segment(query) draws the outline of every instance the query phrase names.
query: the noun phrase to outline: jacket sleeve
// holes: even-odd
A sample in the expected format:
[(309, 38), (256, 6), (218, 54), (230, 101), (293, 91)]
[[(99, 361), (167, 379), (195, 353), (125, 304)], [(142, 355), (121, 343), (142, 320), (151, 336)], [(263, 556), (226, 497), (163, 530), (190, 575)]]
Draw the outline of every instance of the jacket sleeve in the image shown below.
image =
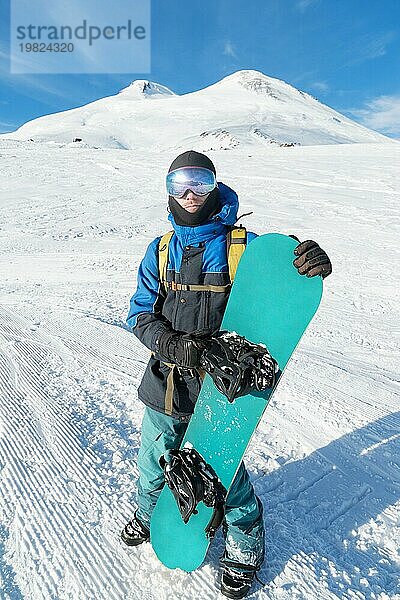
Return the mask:
[(148, 247), (138, 270), (137, 287), (136, 291), (130, 301), (130, 307), (127, 319), (127, 323), (137, 338), (148, 348), (153, 351), (157, 350), (156, 341), (164, 332), (173, 330), (170, 323), (162, 314), (161, 310), (164, 300), (159, 279), (158, 266), (158, 246), (161, 238), (157, 237)]
[(247, 231), (247, 244), (248, 244), (256, 238), (258, 237), (258, 234), (255, 233), (250, 231)]

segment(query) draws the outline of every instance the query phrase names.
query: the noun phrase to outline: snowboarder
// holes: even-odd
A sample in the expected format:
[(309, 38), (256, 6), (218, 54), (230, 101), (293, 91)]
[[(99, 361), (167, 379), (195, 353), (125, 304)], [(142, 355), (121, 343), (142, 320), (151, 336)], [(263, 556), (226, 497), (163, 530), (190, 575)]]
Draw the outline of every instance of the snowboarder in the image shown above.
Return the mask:
[[(227, 250), (233, 243), (236, 250), (251, 242), (257, 235), (240, 228), (241, 237), (231, 235), (237, 220), (238, 196), (232, 189), (216, 180), (216, 171), (213, 163), (205, 154), (187, 150), (171, 163), (166, 179), (172, 234), (156, 238), (149, 246), (139, 268), (137, 289), (131, 300), (127, 323), (138, 338), (152, 353), (137, 394), (145, 405), (138, 462), (139, 471), (137, 509), (133, 518), (122, 530), (121, 537), (127, 545), (134, 546), (150, 540), (150, 517), (165, 482), (163, 469), (159, 461), (161, 456), (180, 446), (200, 390), (204, 373), (199, 365), (204, 347), (199, 340), (199, 332), (203, 341), (219, 330), (229, 295), (233, 269), (231, 255)], [(221, 592), (229, 598), (244, 598), (250, 590), (254, 577), (264, 561), (264, 529), (262, 504), (255, 494), (247, 472), (242, 463), (226, 499), (223, 527), (225, 550), (222, 559)], [(296, 246), (294, 265), (302, 275), (327, 277), (332, 270), (329, 258), (316, 242), (308, 240)]]

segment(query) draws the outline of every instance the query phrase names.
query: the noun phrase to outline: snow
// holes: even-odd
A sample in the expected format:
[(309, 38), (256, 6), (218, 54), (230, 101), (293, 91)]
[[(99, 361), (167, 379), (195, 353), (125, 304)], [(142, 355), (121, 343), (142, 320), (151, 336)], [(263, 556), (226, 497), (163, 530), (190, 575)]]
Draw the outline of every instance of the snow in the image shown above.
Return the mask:
[[(129, 299), (134, 290), (138, 265), (149, 241), (169, 229), (163, 178), (175, 151), (155, 151), (151, 143), (137, 151), (67, 143), (57, 114), (34, 122), (44, 141), (24, 142), (22, 134), (0, 138), (0, 312), (0, 597), (5, 600), (218, 599), (220, 538), (214, 541), (203, 567), (191, 574), (166, 569), (159, 563), (149, 544), (131, 550), (122, 546), (117, 535), (135, 509), (136, 464), (143, 407), (137, 398), (137, 390), (149, 353), (125, 327)], [(293, 233), (301, 239), (316, 239), (331, 257), (334, 271), (325, 283), (322, 306), (298, 348), (250, 446), (245, 460), (253, 483), (263, 503), (267, 536), (266, 561), (259, 575), (265, 586), (254, 585), (251, 598), (276, 600), (345, 598), (386, 600), (400, 598), (400, 460), (398, 363), (399, 304), (397, 299), (400, 145), (350, 123), (351, 132), (375, 143), (326, 143), (289, 148), (241, 142), (234, 150), (209, 152), (221, 179), (239, 193), (241, 213), (254, 212), (242, 221), (250, 231)], [(158, 89), (163, 97), (135, 98), (135, 103), (158, 115), (147, 134), (151, 139), (162, 120), (158, 103), (188, 102), (187, 96), (177, 97)], [(291, 94), (293, 88), (270, 78), (258, 84), (252, 78), (254, 89), (242, 93), (264, 99), (270, 85), (274, 94)], [(239, 74), (194, 95), (194, 112), (199, 97), (241, 87)], [(165, 107), (165, 124), (173, 110)], [(299, 94), (298, 102), (312, 102)]]

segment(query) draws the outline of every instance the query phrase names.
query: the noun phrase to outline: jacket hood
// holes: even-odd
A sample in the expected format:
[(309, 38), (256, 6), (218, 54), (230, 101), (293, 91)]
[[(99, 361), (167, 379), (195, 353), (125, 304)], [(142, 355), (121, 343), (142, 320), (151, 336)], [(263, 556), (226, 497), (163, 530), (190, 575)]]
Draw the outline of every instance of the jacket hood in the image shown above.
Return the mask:
[(227, 228), (236, 222), (239, 203), (237, 193), (222, 182), (218, 182), (219, 197), (221, 205), (220, 211), (204, 224), (194, 227), (177, 225), (171, 212), (168, 217), (178, 238), (183, 246), (192, 245), (209, 239), (219, 234), (226, 232)]

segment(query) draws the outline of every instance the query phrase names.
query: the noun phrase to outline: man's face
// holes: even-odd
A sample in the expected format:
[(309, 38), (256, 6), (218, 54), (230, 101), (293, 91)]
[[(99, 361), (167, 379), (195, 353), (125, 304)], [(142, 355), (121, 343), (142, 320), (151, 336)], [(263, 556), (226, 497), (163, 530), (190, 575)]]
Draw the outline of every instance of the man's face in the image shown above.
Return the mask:
[(183, 209), (184, 208), (187, 212), (194, 214), (193, 213), (197, 212), (200, 208), (205, 202), (209, 195), (209, 193), (205, 195), (201, 196), (194, 194), (192, 191), (188, 190), (183, 198), (175, 198), (175, 199)]

